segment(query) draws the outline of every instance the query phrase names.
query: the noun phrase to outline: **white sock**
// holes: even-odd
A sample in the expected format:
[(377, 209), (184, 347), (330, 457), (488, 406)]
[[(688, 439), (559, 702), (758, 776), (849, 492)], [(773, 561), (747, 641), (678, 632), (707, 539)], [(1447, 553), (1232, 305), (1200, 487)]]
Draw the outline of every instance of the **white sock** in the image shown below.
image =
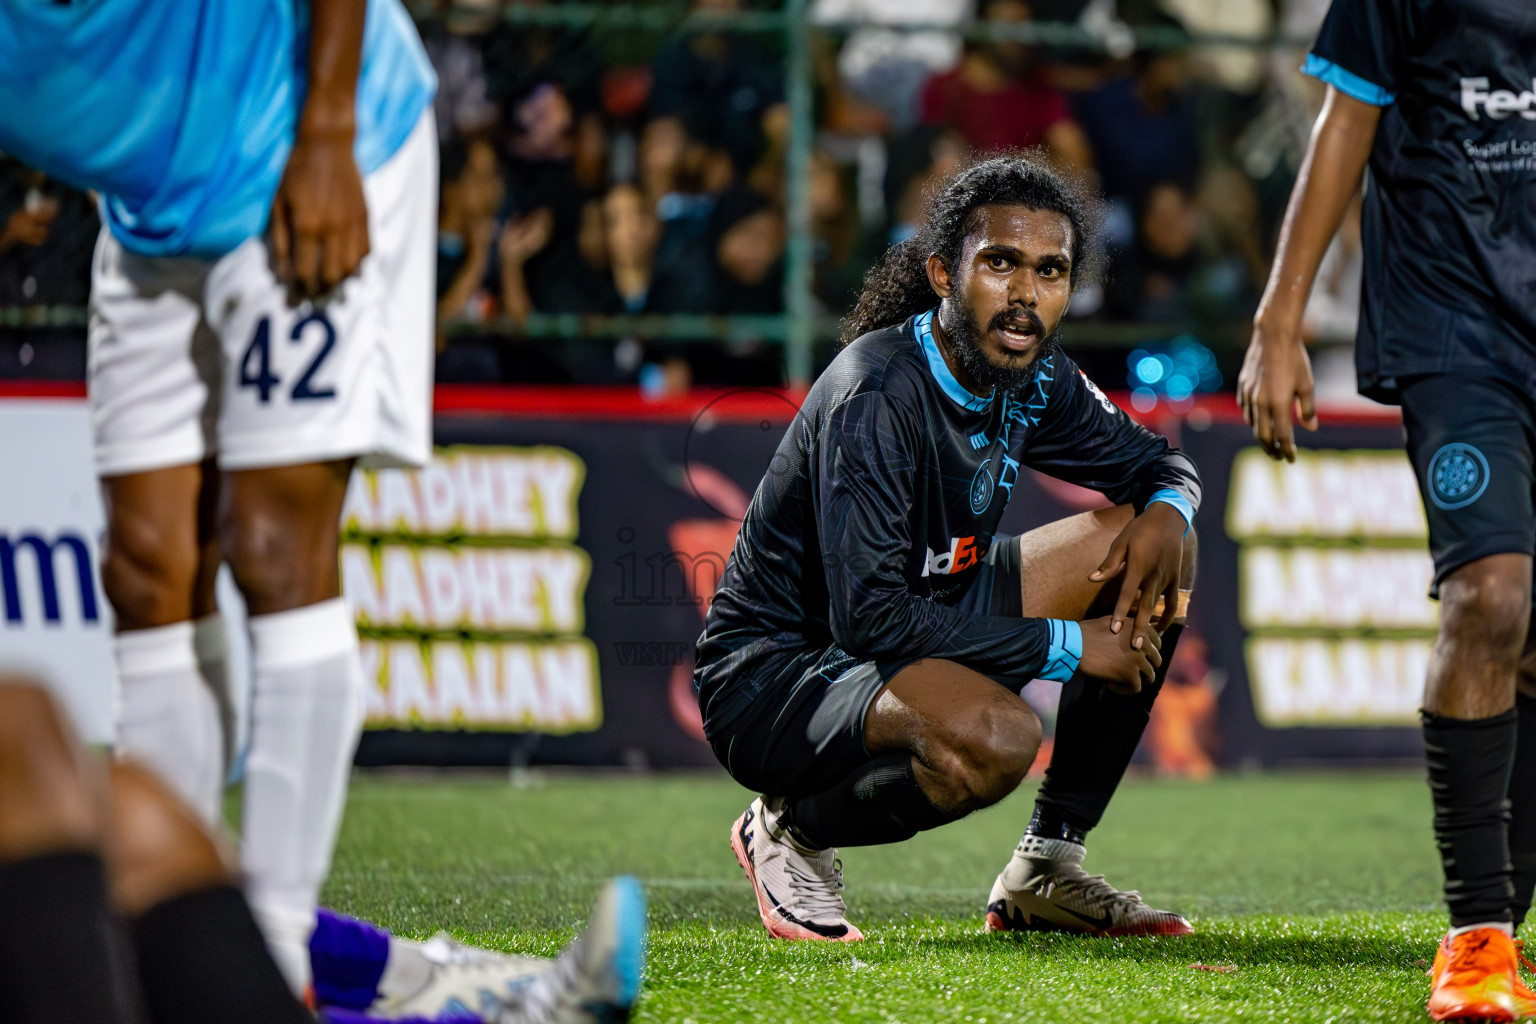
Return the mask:
[(193, 621), (193, 643), (198, 668), (214, 699), (217, 710), (222, 744), (223, 762), (223, 774), (220, 781), (221, 794), (237, 749), (237, 715), (229, 662), (229, 644), (225, 620), (220, 612)]
[(195, 651), (193, 622), (182, 622), (166, 626), (120, 633), (113, 639), (121, 694), (116, 733), (116, 749), (148, 765), (211, 826), (220, 821), (224, 760), (217, 704), (199, 669)]
[(246, 764), (242, 853), (249, 901), (276, 961), (297, 993), (309, 982), (308, 940), (313, 930), (319, 890), (328, 870), (344, 804), (346, 786), (363, 716), (363, 679), (354, 623), (348, 605), (340, 598), (303, 608), (251, 618), (253, 681), (251, 736)]
[(1448, 935), (1453, 938), (1476, 929), (1490, 928), (1502, 931), (1513, 938), (1514, 930), (1511, 922), (1495, 922), (1476, 923), (1450, 929)]
[(424, 952), (422, 944), (398, 938), (391, 933), (385, 966), (376, 988), (379, 999), (402, 999), (410, 996), (421, 990), (432, 978), (434, 965)]

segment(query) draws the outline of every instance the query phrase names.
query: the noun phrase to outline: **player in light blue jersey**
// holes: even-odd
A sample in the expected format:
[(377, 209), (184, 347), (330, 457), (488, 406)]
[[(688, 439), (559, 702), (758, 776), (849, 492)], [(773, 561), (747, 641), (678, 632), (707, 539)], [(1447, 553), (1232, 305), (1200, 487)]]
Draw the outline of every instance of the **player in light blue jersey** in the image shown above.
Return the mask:
[[(249, 614), (253, 676), (241, 854), (250, 903), (279, 965), (297, 990), (309, 986), (318, 892), (330, 862), (362, 716), (363, 675), (354, 624), (340, 593), (337, 550), (340, 511), (354, 464), (423, 466), (430, 454), (437, 171), (433, 72), (401, 0), (0, 0), (0, 149), (101, 196), (104, 226), (93, 261), (89, 371), (96, 455), (109, 515), (102, 581), (116, 614), (116, 658), (121, 687), (117, 748), (151, 765), (210, 824), (219, 821), (231, 732), (224, 629), (212, 586), (220, 562), (229, 564)], [(492, 954), (390, 941), (384, 960), (370, 942), (361, 1010), (382, 999), (391, 1016), (450, 1008), (488, 993), (499, 1020), (583, 1021), (625, 1012), (635, 996), (643, 919), (625, 894), (622, 914), (599, 915), (583, 944), (532, 989), (521, 985), (530, 969)], [(338, 918), (316, 938), (335, 962)]]
[(361, 721), (363, 680), (354, 624), (340, 594), (336, 552), (340, 508), (356, 460), (418, 466), (429, 458), (436, 152), (431, 106), (436, 79), (400, 0), (0, 0), (0, 149), (101, 196), (104, 226), (93, 262), (88, 376), (97, 462), (109, 514), (102, 577), (116, 616), (115, 651), (121, 686), (117, 747), (151, 764), (208, 821), (218, 820), (228, 752), (223, 629), (212, 590), (217, 566), (227, 561), (249, 612), (253, 664), (252, 737), (246, 772), (242, 857), (251, 904), (280, 965), (297, 989), (306, 986), (317, 895), (330, 861)]

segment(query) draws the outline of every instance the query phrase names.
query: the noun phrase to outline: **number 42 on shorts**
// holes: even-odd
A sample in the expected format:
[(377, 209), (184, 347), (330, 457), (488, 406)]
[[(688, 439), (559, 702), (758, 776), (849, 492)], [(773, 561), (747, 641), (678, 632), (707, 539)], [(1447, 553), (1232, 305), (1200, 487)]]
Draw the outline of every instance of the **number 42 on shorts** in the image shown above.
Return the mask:
[[(290, 343), (301, 343), (309, 326), (314, 325), (322, 332), (323, 341), (314, 357), (292, 386), (288, 396), (291, 401), (325, 400), (335, 398), (335, 387), (316, 387), (313, 382), (336, 343), (336, 329), (322, 311), (315, 310), (295, 323), (289, 335)], [(252, 338), (240, 361), (240, 386), (256, 388), (259, 403), (269, 404), (274, 390), (280, 388), (283, 382), (272, 370), (270, 317), (262, 317), (257, 325)]]

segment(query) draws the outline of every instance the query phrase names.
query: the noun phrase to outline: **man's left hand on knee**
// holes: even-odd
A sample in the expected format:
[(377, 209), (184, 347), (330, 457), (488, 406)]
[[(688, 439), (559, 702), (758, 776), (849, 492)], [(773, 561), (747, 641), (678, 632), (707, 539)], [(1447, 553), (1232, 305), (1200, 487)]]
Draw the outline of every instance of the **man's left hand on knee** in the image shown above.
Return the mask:
[[(1123, 573), (1119, 592), (1112, 617), (1112, 630), (1118, 633), (1135, 607), (1134, 631), (1144, 635), (1151, 627), (1155, 604), (1162, 598), (1162, 610), (1155, 627), (1161, 632), (1174, 622), (1179, 606), (1179, 592), (1189, 524), (1178, 510), (1165, 502), (1156, 501), (1128, 523), (1113, 542), (1107, 556), (1088, 578), (1096, 582), (1110, 580)], [(1134, 638), (1133, 645), (1141, 646)]]

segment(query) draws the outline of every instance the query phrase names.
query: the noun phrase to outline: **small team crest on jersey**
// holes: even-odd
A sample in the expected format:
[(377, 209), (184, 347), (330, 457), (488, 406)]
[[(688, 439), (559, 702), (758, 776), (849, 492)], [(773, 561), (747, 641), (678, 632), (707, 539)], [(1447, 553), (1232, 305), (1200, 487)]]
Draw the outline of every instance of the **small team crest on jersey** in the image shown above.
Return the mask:
[(1483, 494), (1489, 482), (1490, 472), (1486, 458), (1476, 447), (1461, 443), (1449, 443), (1440, 448), (1431, 459), (1427, 473), (1430, 499), (1441, 510), (1455, 510), (1472, 504)]
[(1090, 393), (1094, 396), (1105, 411), (1111, 414), (1117, 413), (1118, 409), (1114, 404), (1086, 374), (1080, 368), (1078, 371)]
[(980, 515), (989, 507), (995, 491), (995, 482), (990, 466), (990, 462), (984, 462), (979, 468), (970, 486), (970, 504), (974, 514)]

